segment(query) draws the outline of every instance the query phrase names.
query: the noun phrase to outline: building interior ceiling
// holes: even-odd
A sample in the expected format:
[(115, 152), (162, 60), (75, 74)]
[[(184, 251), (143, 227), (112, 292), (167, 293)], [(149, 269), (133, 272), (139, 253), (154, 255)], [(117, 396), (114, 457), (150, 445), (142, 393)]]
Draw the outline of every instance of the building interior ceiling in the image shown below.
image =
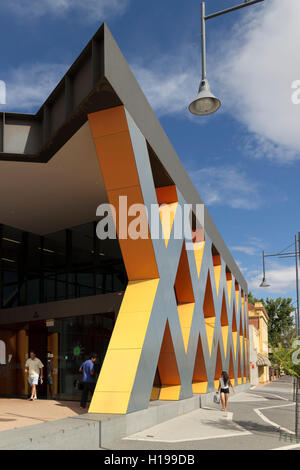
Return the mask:
[(0, 161), (0, 223), (40, 235), (44, 235), (92, 221), (96, 219), (96, 210), (99, 204), (107, 202), (107, 197), (102, 176), (89, 125), (87, 121), (73, 136), (53, 157), (48, 163), (16, 162)]

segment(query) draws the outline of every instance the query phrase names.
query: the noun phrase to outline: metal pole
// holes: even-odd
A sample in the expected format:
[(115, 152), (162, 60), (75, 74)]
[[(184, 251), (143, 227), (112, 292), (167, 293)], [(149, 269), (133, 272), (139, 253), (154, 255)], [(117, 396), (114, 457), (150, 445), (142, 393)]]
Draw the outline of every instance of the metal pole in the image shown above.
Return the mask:
[[(300, 232), (298, 232), (298, 235), (295, 235), (295, 253), (289, 253), (290, 257), (295, 257), (296, 281), (297, 310), (295, 318), (296, 322), (297, 336), (300, 337), (300, 305), (299, 282), (299, 273), (300, 251)], [(297, 442), (300, 440), (300, 378), (295, 376), (293, 383), (293, 399), (296, 403), (295, 410), (295, 435)], [(280, 253), (272, 255), (265, 255), (264, 251), (262, 252), (263, 258), (263, 280), (265, 280), (265, 257), (274, 256), (281, 258)]]
[(263, 279), (265, 280), (266, 277), (265, 272), (265, 256), (264, 251), (262, 252), (263, 258)]
[[(300, 395), (299, 397), (300, 380), (298, 376), (296, 379), (296, 393), (295, 416), (295, 433), (296, 439), (300, 439), (300, 422), (299, 424), (300, 418)], [(297, 293), (297, 335), (299, 338), (299, 330), (300, 326), (299, 317), (299, 283), (298, 260), (298, 244), (300, 248), (300, 241), (299, 234), (295, 236), (296, 266), (296, 271)], [(299, 257), (300, 255), (300, 249), (299, 250)]]
[(299, 279), (298, 260), (298, 237), (299, 236), (295, 235), (295, 251), (296, 269), (296, 285), (297, 303), (297, 310), (296, 321), (297, 335), (299, 335)]
[[(297, 306), (295, 314), (295, 319), (297, 335), (298, 335), (298, 314), (299, 310), (298, 281), (298, 270), (297, 266), (298, 262), (298, 252), (297, 254), (298, 244), (296, 240), (295, 242), (295, 249), (296, 247), (295, 253), (296, 273), (296, 290), (297, 302)], [(293, 400), (296, 404), (297, 400), (297, 388), (298, 384), (297, 381), (297, 377), (294, 377), (293, 384)], [(297, 412), (295, 409), (295, 427), (297, 427)]]
[[(298, 307), (297, 312), (297, 336), (300, 337), (300, 312)], [(300, 232), (298, 232), (298, 248), (299, 262), (300, 260)], [(299, 284), (298, 286), (298, 298), (299, 296)]]
[(206, 33), (205, 14), (205, 2), (201, 2), (201, 35), (202, 55), (202, 80), (205, 80), (207, 75), (206, 60)]
[(204, 19), (211, 19), (237, 10), (253, 5), (257, 3), (263, 2), (265, 0), (252, 0), (245, 2), (244, 3), (218, 12), (209, 15)]

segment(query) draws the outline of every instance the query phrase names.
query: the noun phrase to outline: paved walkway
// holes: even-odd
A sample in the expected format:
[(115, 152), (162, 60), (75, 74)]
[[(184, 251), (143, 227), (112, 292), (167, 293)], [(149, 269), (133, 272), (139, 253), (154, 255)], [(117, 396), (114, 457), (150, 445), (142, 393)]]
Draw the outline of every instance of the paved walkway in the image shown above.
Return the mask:
[(57, 420), (75, 416), (86, 412), (85, 410), (81, 410), (78, 402), (69, 402), (49, 400), (44, 400), (30, 401), (23, 399), (4, 399), (0, 399), (0, 431), (10, 430), (35, 424), (40, 424), (45, 422)]
[(198, 410), (192, 412), (128, 437), (109, 446), (110, 449), (181, 450), (252, 450), (291, 449), (300, 450), (300, 444), (295, 441), (294, 429), (295, 417), (295, 406), (292, 400), (292, 378), (284, 377), (279, 380), (266, 385), (257, 387), (249, 391), (230, 396), (229, 413), (223, 413), (217, 405)]
[[(292, 400), (292, 379), (285, 377), (280, 380), (252, 390), (234, 395), (230, 395), (229, 409), (227, 414), (220, 411), (220, 406), (214, 404), (168, 421), (118, 441), (108, 446), (110, 450), (136, 450), (140, 449), (151, 450), (235, 450), (300, 449), (300, 443), (296, 443), (294, 432), (295, 405)], [(49, 425), (55, 438), (51, 444), (52, 448), (59, 448), (61, 432), (69, 431), (72, 443), (77, 438), (77, 449), (81, 438), (81, 432), (90, 433), (90, 439), (94, 439), (94, 447), (99, 441), (97, 423), (83, 416), (78, 419), (77, 415), (85, 414), (80, 409), (78, 403), (39, 400), (34, 402), (16, 399), (0, 399), (0, 431), (38, 424), (31, 427), (33, 433), (37, 429), (39, 433), (44, 429), (49, 431)], [(19, 431), (7, 431), (14, 433), (14, 439)], [(44, 427), (43, 423), (53, 421)], [(77, 419), (65, 420), (69, 417)]]
[(220, 413), (220, 411), (206, 407), (181, 416), (174, 419), (153, 427), (124, 439), (125, 440), (152, 442), (177, 443), (205, 440), (212, 436), (214, 439), (237, 436), (248, 434), (247, 431), (232, 421), (233, 413)]

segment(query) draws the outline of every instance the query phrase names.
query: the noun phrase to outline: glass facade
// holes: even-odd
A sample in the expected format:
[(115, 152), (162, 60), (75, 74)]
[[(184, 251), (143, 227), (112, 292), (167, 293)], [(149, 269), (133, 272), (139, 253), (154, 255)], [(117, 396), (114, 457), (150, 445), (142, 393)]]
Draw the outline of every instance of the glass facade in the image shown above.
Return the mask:
[(4, 340), (9, 348), (11, 360), (4, 365), (0, 365), (0, 396), (23, 396), (28, 393), (27, 378), (24, 372), (24, 365), (30, 350), (34, 350), (37, 356), (42, 362), (44, 366), (44, 383), (38, 385), (38, 392), (39, 398), (53, 398), (59, 400), (79, 400), (81, 395), (78, 385), (82, 378), (79, 368), (85, 360), (89, 358), (91, 353), (97, 353), (97, 360), (95, 364), (96, 373), (99, 373), (105, 356), (114, 326), (116, 317), (116, 313), (103, 313), (99, 314), (86, 315), (55, 319), (34, 321), (9, 325), (0, 328), (0, 339)]
[[(53, 368), (52, 379), (55, 379), (55, 374), (57, 374), (57, 391), (56, 398), (61, 399), (79, 399), (81, 393), (78, 389), (77, 384), (82, 378), (79, 369), (81, 365), (89, 356), (93, 352), (97, 354), (97, 360), (95, 366), (96, 372), (99, 373), (104, 359), (115, 321), (115, 314), (102, 314), (100, 315), (88, 315), (57, 320), (52, 327), (48, 328), (48, 338), (56, 333), (57, 337), (58, 354), (57, 369)], [(56, 358), (54, 353), (54, 363)]]
[(127, 277), (119, 246), (118, 240), (99, 240), (96, 235), (96, 222), (94, 222), (44, 236), (40, 236), (22, 231), (6, 226), (0, 226), (0, 304), (1, 308), (8, 308), (83, 297), (120, 291), (124, 291), (127, 283)]
[[(127, 277), (119, 245), (118, 240), (99, 240), (96, 235), (96, 221), (44, 236), (24, 232), (11, 227), (0, 225), (0, 301), (1, 309), (5, 309), (117, 292), (124, 292), (127, 284)], [(0, 314), (0, 339), (9, 348), (10, 362), (0, 366), (0, 374), (2, 378), (0, 385), (0, 395), (11, 396), (25, 396), (28, 388), (24, 370), (24, 364), (30, 350), (34, 350), (45, 366), (44, 372), (45, 380), (43, 385), (39, 385), (39, 397), (66, 400), (78, 400), (81, 393), (78, 387), (81, 377), (79, 370), (80, 366), (93, 352), (97, 354), (96, 371), (100, 371), (115, 323), (117, 312), (91, 314), (87, 311), (85, 315), (57, 318), (53, 309), (53, 320), (33, 320), (1, 326), (1, 310)], [(103, 306), (99, 305), (99, 311), (103, 312)]]

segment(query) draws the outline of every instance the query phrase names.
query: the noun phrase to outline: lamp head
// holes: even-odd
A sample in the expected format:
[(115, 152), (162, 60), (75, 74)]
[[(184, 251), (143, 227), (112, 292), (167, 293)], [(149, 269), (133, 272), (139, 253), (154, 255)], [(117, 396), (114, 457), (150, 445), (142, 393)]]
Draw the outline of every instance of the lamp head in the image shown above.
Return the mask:
[(263, 277), (262, 281), (259, 287), (264, 288), (270, 287), (270, 285), (267, 281), (265, 277)]
[(207, 79), (203, 79), (200, 84), (199, 91), (197, 96), (195, 100), (190, 104), (189, 109), (192, 114), (199, 115), (207, 115), (211, 114), (215, 112), (220, 108), (221, 104), (220, 100), (211, 93), (209, 84)]

